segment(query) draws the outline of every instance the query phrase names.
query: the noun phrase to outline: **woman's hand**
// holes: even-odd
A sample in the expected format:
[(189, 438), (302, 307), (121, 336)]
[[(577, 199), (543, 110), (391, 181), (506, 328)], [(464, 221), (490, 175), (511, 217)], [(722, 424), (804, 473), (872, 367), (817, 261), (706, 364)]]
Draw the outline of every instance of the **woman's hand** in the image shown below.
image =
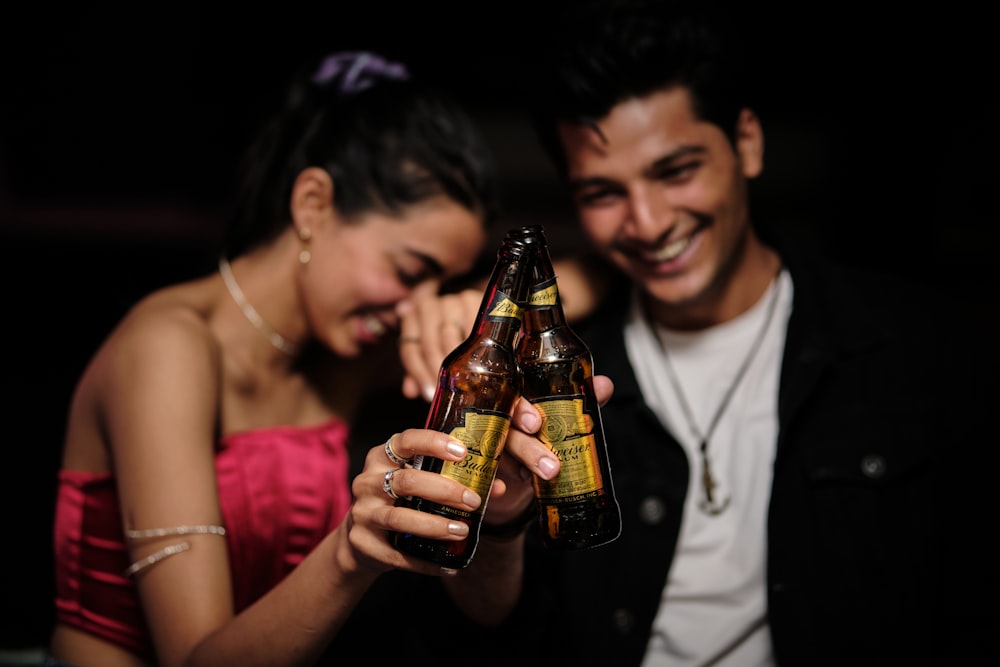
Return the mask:
[(428, 403), (434, 398), (440, 369), (444, 357), (467, 338), (471, 332), (483, 296), (480, 290), (468, 289), (457, 293), (442, 295), (415, 291), (411, 298), (397, 305), (397, 314), (400, 318), (400, 358), (404, 368), (403, 393), (407, 398), (423, 397)]
[(416, 496), (465, 511), (474, 511), (482, 504), (478, 494), (460, 483), (438, 473), (418, 470), (408, 465), (401, 465), (390, 457), (390, 453), (406, 462), (418, 454), (448, 461), (461, 461), (467, 454), (466, 446), (442, 432), (423, 429), (409, 429), (389, 437), (387, 442), (371, 448), (366, 457), (363, 471), (353, 480), (352, 488), (355, 500), (344, 522), (348, 538), (342, 542), (349, 553), (339, 553), (345, 572), (360, 568), (380, 572), (396, 568), (434, 575), (449, 574), (455, 571), (397, 551), (390, 541), (393, 532), (413, 533), (437, 540), (460, 541), (469, 535), (469, 527), (464, 522), (416, 510), (396, 506), (392, 493), (399, 497)]

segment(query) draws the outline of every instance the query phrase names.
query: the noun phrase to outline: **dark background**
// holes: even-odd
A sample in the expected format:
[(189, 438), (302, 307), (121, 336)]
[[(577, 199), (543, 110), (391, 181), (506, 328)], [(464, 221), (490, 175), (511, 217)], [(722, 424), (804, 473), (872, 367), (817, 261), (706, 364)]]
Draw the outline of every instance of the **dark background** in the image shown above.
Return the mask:
[[(534, 222), (545, 224), (557, 253), (577, 251), (580, 242), (553, 175), (519, 109), (523, 68), (531, 66), (531, 48), (550, 31), (548, 4), (520, 0), (501, 3), (368, 3), (362, 8), (327, 2), (322, 10), (288, 3), (247, 5), (228, 13), (171, 2), (132, 8), (88, 7), (4, 9), (0, 61), (0, 275), (3, 287), (3, 484), (0, 601), (0, 649), (44, 645), (51, 620), (51, 512), (65, 413), (74, 382), (98, 343), (133, 301), (156, 286), (213, 271), (218, 237), (229, 205), (238, 155), (256, 122), (274, 107), (292, 69), (303, 57), (352, 48), (372, 48), (411, 62), (417, 74), (440, 78), (463, 96), (494, 144), (504, 181), (504, 227)], [(988, 16), (968, 3), (930, 3), (926, 12), (896, 13), (859, 4), (821, 3), (806, 9), (746, 11), (746, 27), (755, 37), (764, 103), (759, 108), (767, 139), (766, 170), (753, 187), (754, 212), (828, 255), (948, 284), (959, 299), (991, 322), (996, 319), (992, 255), (997, 244), (998, 104), (992, 100), (997, 58)], [(928, 303), (928, 317), (944, 317), (948, 304)]]

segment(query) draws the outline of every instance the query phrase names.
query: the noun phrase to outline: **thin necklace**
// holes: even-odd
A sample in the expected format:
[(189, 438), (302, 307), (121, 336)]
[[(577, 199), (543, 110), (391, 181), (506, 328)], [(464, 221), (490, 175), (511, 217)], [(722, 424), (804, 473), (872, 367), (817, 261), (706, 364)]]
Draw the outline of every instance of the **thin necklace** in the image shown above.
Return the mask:
[(248, 301), (235, 279), (229, 261), (223, 257), (219, 261), (219, 272), (229, 293), (246, 318), (257, 330), (261, 332), (274, 347), (293, 357), (298, 351), (298, 345), (284, 338), (268, 325)]
[(771, 324), (776, 308), (781, 281), (779, 275), (771, 296), (764, 322), (757, 334), (733, 381), (728, 388), (705, 433), (700, 432), (678, 378), (672, 366), (665, 346), (659, 336), (654, 336), (661, 346), (668, 378), (672, 385), (691, 433), (699, 444), (698, 448), (701, 454), (702, 470), (701, 478), (704, 497), (698, 504), (699, 509), (712, 516), (721, 514), (728, 506), (732, 497), (728, 497), (719, 505), (714, 494), (717, 483), (711, 469), (708, 449), (710, 438), (757, 353)]

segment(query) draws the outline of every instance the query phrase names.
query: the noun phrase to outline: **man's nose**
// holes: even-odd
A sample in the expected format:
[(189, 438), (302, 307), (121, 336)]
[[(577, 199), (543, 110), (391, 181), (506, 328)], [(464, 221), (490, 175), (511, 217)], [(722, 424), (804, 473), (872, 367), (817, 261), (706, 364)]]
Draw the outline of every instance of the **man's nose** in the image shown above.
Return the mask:
[(626, 224), (629, 235), (637, 239), (651, 243), (662, 237), (665, 231), (672, 227), (676, 218), (675, 211), (668, 200), (662, 192), (653, 192), (647, 187), (637, 187), (630, 190), (628, 200), (628, 217)]

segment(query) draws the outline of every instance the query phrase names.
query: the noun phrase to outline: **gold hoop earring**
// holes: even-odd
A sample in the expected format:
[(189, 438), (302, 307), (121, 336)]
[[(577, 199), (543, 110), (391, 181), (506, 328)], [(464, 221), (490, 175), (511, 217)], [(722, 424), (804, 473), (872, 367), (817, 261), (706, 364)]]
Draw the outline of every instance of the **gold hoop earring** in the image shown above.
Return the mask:
[(311, 259), (311, 253), (309, 247), (311, 239), (311, 233), (308, 228), (299, 229), (299, 238), (303, 245), (303, 246), (299, 253), (298, 258), (301, 265), (308, 265)]

